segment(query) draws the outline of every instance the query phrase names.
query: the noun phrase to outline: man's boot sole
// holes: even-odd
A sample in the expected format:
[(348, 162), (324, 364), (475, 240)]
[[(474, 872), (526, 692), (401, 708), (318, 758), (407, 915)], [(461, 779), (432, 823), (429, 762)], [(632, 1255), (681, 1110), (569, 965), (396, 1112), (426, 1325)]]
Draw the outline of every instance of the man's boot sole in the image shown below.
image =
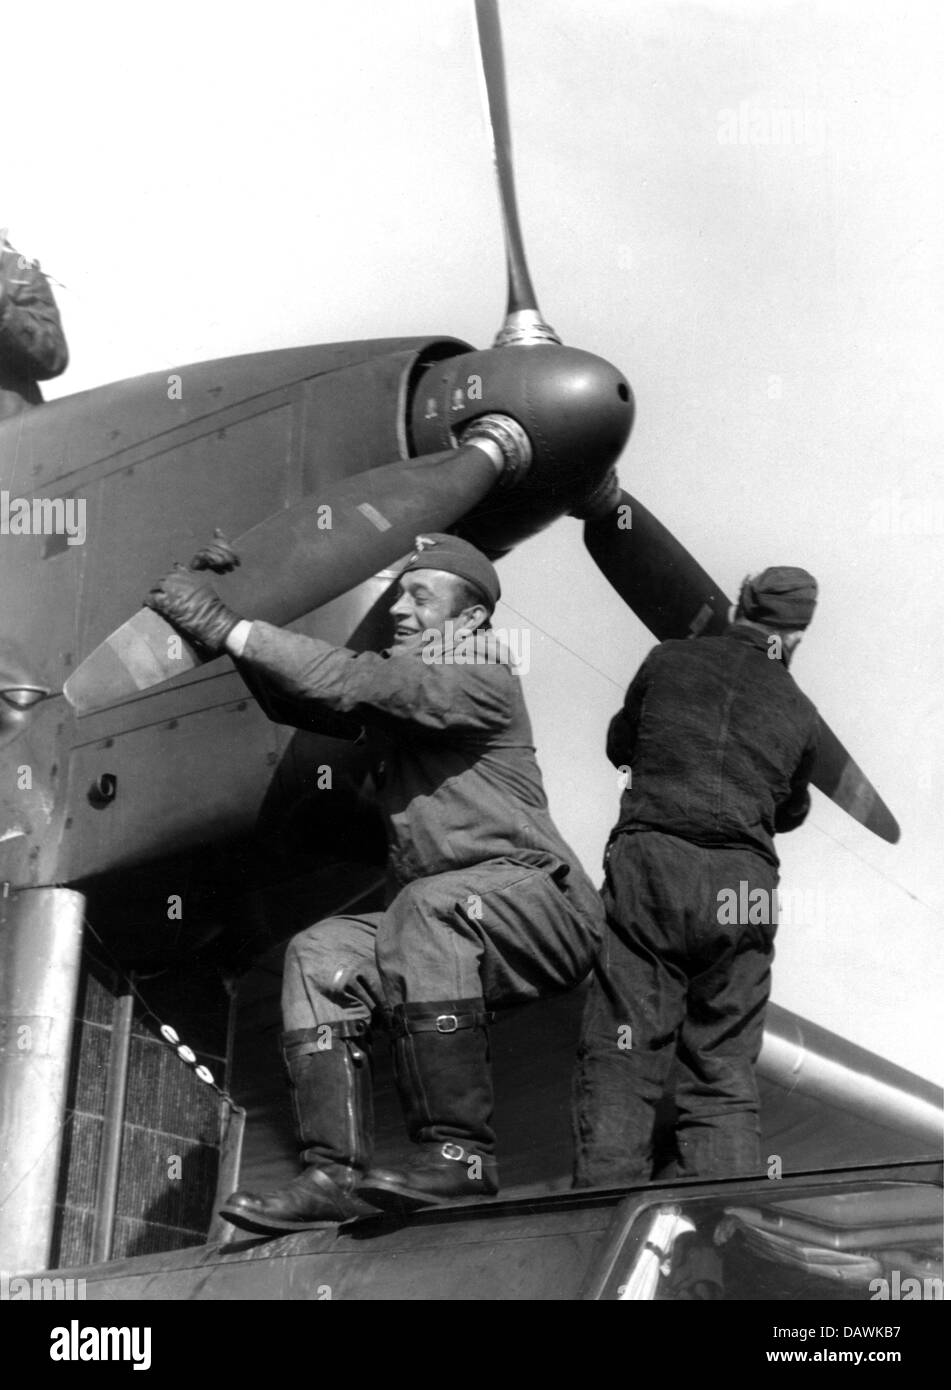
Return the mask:
[(492, 1200), (497, 1194), (486, 1192), (473, 1192), (469, 1190), (449, 1196), (422, 1192), (418, 1188), (383, 1179), (362, 1183), (357, 1192), (361, 1199), (384, 1211), (399, 1215), (405, 1215), (417, 1210), (468, 1202), (474, 1199)]
[(315, 1219), (304, 1221), (254, 1215), (246, 1212), (233, 1210), (223, 1207), (218, 1210), (220, 1215), (237, 1227), (253, 1233), (266, 1234), (284, 1234), (297, 1231), (332, 1229), (360, 1217), (363, 1213), (356, 1213), (335, 1219), (331, 1218)]

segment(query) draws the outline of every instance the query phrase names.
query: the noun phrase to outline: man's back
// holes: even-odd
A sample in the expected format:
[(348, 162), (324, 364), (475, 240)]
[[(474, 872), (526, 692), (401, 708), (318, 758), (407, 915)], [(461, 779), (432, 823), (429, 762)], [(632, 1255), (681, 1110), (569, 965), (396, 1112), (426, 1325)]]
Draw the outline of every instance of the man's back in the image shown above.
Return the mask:
[(662, 643), (649, 654), (627, 692), (624, 705), (610, 725), (607, 752), (616, 766), (631, 769), (615, 832), (654, 828), (699, 844), (754, 848), (776, 863), (772, 834), (800, 825), (809, 807), (807, 785), (818, 741), (818, 717), (814, 707), (794, 683), (780, 656), (770, 657), (770, 635), (754, 627), (733, 624), (723, 636)]
[(794, 829), (809, 813), (808, 779), (818, 746), (818, 715), (786, 670), (816, 605), (815, 577), (796, 567), (777, 565), (743, 581), (735, 622), (722, 636), (662, 643), (643, 662), (608, 733), (608, 755), (630, 775), (605, 865), (606, 936), (585, 1012), (574, 1093), (577, 1185), (643, 1183), (655, 1174), (655, 1114), (669, 1082), (673, 1081), (678, 1176), (731, 1176), (759, 1171), (759, 1100), (753, 1066), (762, 1041), (776, 923), (769, 912), (721, 912), (725, 901), (773, 904), (779, 881), (773, 831)]

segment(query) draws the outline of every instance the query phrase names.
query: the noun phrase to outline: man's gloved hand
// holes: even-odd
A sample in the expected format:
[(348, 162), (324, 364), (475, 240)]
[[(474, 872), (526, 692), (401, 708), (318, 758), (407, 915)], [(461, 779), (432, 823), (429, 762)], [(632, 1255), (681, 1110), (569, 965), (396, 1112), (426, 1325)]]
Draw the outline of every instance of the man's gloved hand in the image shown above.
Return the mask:
[(221, 530), (216, 527), (213, 541), (199, 550), (192, 558), (189, 568), (193, 570), (209, 569), (218, 574), (225, 574), (241, 565), (240, 558)]
[(178, 564), (150, 590), (143, 602), (158, 613), (191, 642), (209, 656), (222, 654), (227, 636), (241, 620), (222, 600), (211, 584), (196, 572), (207, 569), (220, 573), (226, 573), (240, 564), (239, 558), (220, 531), (215, 530), (215, 541), (195, 554), (188, 568)]
[(811, 797), (807, 787), (799, 797), (790, 800), (776, 808), (774, 824), (777, 833), (787, 833), (800, 827), (808, 816), (811, 806)]

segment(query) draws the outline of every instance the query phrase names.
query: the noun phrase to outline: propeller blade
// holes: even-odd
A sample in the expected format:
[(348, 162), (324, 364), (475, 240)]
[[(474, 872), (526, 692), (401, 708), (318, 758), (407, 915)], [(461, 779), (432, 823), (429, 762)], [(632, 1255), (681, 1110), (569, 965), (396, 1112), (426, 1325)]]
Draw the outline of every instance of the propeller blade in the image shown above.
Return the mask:
[(584, 544), (606, 578), (657, 640), (695, 636), (702, 632), (720, 632), (728, 624), (730, 601), (675, 537), (639, 502), (622, 490), (619, 506), (600, 519), (585, 523)]
[[(331, 601), (412, 550), (419, 532), (448, 529), (489, 493), (497, 480), (496, 467), (484, 449), (472, 445), (374, 469), (343, 479), (262, 521), (233, 542), (242, 566), (213, 580), (225, 602), (244, 617), (285, 625)], [(77, 668), (64, 685), (64, 694), (78, 715), (91, 714), (199, 666), (203, 658), (184, 641), (170, 641), (175, 631), (152, 609), (142, 608), (104, 640)]]
[(875, 788), (820, 715), (820, 746), (811, 782), (859, 822), (888, 843), (896, 844), (901, 836), (899, 824)]
[[(600, 519), (586, 522), (584, 533), (585, 546), (609, 582), (658, 641), (722, 633), (729, 621), (730, 600), (673, 535), (640, 503), (622, 491), (619, 507)], [(820, 716), (820, 747), (811, 782), (858, 822), (889, 843), (897, 843), (900, 833), (897, 821), (862, 770)]]
[(508, 298), (505, 325), (496, 339), (497, 347), (513, 342), (542, 341), (561, 343), (560, 339), (542, 319), (528, 269), (518, 214), (501, 31), (497, 0), (475, 0), (476, 15), (482, 66), (502, 215), (508, 270)]

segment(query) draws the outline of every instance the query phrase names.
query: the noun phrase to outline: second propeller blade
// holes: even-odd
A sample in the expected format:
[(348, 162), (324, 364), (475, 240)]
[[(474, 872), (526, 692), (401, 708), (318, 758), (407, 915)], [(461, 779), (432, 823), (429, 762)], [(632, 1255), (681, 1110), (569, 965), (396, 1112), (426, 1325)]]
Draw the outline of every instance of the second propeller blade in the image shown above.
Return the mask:
[[(720, 634), (729, 622), (730, 600), (679, 541), (640, 503), (622, 491), (620, 505), (603, 519), (586, 523), (584, 536), (587, 549), (609, 582), (658, 641)], [(817, 787), (858, 822), (889, 843), (896, 843), (900, 833), (898, 823), (868, 778), (824, 721), (820, 719), (820, 746), (812, 780)]]
[(728, 622), (730, 602), (722, 591), (676, 538), (641, 504), (624, 491), (618, 508), (600, 520), (587, 522), (584, 532), (585, 545), (606, 578), (657, 640), (695, 636), (700, 632), (720, 633)]

